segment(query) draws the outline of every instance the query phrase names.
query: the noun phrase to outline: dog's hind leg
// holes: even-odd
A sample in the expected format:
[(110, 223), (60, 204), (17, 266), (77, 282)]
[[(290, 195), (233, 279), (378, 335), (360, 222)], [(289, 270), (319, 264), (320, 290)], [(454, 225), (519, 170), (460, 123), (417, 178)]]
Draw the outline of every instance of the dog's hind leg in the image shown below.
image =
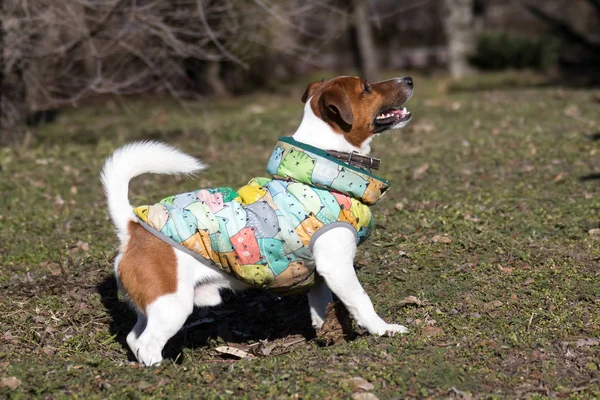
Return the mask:
[[(137, 321), (133, 328), (127, 336), (126, 341), (129, 347), (134, 354), (136, 353), (136, 343), (138, 339), (146, 327), (147, 319), (143, 312), (142, 313), (132, 300), (128, 299), (128, 301), (137, 314)], [(123, 258), (123, 254), (119, 253), (115, 259), (114, 268), (114, 273), (118, 287), (121, 292), (125, 292), (119, 279), (119, 266)], [(126, 264), (125, 269), (132, 268)]]
[(353, 263), (356, 250), (356, 238), (352, 231), (343, 227), (338, 227), (330, 230), (318, 237), (314, 244), (313, 249), (317, 270), (332, 291), (344, 304), (359, 325), (367, 329), (371, 334), (386, 335), (393, 335), (397, 332), (403, 333), (408, 331), (405, 326), (394, 324), (388, 324), (378, 316), (369, 297), (359, 282), (354, 269)]
[(146, 327), (147, 321), (147, 317), (142, 313), (136, 310), (137, 316), (137, 322), (133, 328), (127, 336), (126, 340), (129, 347), (135, 355), (136, 349), (136, 343)]
[(139, 361), (148, 366), (155, 364), (162, 361), (162, 351), (167, 341), (179, 331), (193, 310), (193, 289), (191, 286), (184, 291), (180, 289), (175, 293), (165, 295), (160, 297), (146, 308), (147, 323), (146, 327), (134, 346), (135, 348), (134, 352)]
[(308, 295), (312, 324), (315, 329), (320, 329), (324, 323), (327, 305), (333, 301), (332, 294), (325, 281), (321, 281), (310, 289)]

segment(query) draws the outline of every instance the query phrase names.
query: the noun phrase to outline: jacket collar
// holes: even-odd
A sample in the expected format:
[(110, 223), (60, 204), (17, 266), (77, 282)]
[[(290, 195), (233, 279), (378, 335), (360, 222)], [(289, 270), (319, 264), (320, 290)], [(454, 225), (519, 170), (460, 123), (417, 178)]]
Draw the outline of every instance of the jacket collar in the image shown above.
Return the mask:
[(389, 182), (374, 175), (369, 172), (337, 159), (321, 149), (297, 141), (290, 137), (281, 137), (276, 146), (267, 165), (267, 172), (276, 178), (295, 181), (345, 194), (358, 200), (367, 205), (373, 205), (383, 196), (390, 186)]

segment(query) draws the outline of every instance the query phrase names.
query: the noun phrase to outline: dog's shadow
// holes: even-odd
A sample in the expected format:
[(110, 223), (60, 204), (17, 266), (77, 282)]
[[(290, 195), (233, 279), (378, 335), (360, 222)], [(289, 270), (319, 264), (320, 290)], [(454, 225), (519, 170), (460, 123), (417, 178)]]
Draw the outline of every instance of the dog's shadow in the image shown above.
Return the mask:
[[(206, 346), (210, 338), (232, 343), (253, 342), (266, 339), (273, 340), (299, 334), (310, 340), (316, 334), (312, 327), (307, 297), (303, 295), (295, 295), (279, 297), (268, 292), (257, 290), (249, 290), (237, 295), (227, 291), (222, 292), (224, 302), (220, 306), (207, 309), (195, 309), (184, 326), (166, 345), (163, 354), (167, 358), (181, 362), (181, 349)], [(130, 360), (136, 360), (126, 342), (126, 337), (136, 322), (136, 315), (126, 303), (119, 298), (117, 284), (113, 274), (109, 274), (96, 287), (104, 306), (111, 317), (110, 332), (129, 353)]]

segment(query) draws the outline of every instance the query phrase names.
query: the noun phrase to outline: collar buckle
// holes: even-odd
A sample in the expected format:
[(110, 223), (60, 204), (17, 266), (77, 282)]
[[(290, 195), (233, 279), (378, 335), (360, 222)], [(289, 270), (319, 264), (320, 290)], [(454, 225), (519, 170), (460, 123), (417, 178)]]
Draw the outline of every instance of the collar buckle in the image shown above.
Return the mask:
[(347, 163), (347, 164), (367, 170), (370, 172), (372, 168), (376, 170), (380, 167), (380, 160), (376, 158), (366, 155), (361, 154), (357, 151), (345, 152), (341, 152), (330, 150), (326, 152), (332, 156)]

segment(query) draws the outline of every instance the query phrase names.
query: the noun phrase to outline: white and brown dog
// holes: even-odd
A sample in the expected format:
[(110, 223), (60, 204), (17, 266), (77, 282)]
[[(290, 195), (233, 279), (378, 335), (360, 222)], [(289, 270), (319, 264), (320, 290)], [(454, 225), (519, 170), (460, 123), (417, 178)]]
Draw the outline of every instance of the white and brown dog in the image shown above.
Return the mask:
[[(128, 344), (140, 363), (151, 365), (161, 361), (163, 348), (168, 340), (180, 330), (195, 305), (201, 307), (218, 305), (221, 301), (220, 290), (225, 288), (235, 291), (246, 289), (249, 285), (219, 268), (210, 260), (201, 260), (157, 237), (141, 226), (128, 199), (128, 187), (130, 179), (145, 173), (172, 174), (190, 174), (205, 168), (200, 161), (169, 146), (153, 142), (144, 142), (126, 146), (118, 150), (107, 160), (102, 173), (102, 180), (107, 197), (109, 210), (121, 243), (120, 252), (115, 261), (115, 274), (121, 288), (138, 313), (137, 323), (127, 337)], [(370, 154), (370, 143), (374, 136), (386, 130), (401, 128), (407, 124), (412, 115), (402, 106), (413, 94), (413, 83), (410, 77), (393, 79), (372, 84), (358, 77), (339, 77), (334, 79), (309, 84), (302, 99), (305, 104), (303, 119), (293, 137), (295, 141), (327, 151), (351, 154), (355, 152), (365, 155)], [(326, 307), (332, 300), (332, 292), (342, 301), (358, 324), (372, 334), (385, 335), (408, 332), (404, 326), (387, 323), (378, 316), (369, 297), (357, 279), (353, 264), (357, 246), (357, 233), (343, 227), (334, 227), (321, 235), (310, 245), (317, 274), (322, 278), (308, 290), (308, 297), (313, 326), (318, 329), (323, 323)]]

